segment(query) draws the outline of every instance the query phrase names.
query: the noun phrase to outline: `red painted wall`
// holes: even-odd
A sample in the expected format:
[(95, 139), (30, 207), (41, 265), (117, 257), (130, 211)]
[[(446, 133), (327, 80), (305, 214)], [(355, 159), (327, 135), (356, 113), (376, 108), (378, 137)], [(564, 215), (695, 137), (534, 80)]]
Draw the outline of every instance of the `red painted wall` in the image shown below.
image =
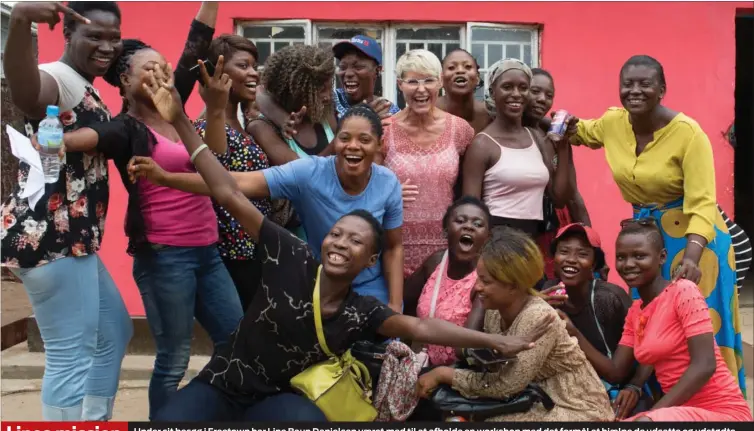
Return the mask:
[[(556, 108), (564, 108), (584, 118), (599, 116), (607, 107), (619, 105), (617, 90), (619, 68), (628, 57), (635, 54), (650, 54), (664, 64), (668, 85), (666, 104), (695, 118), (709, 135), (714, 149), (717, 177), (718, 200), (726, 211), (733, 212), (733, 150), (722, 136), (734, 118), (733, 100), (735, 56), (734, 21), (736, 8), (751, 7), (749, 2), (636, 3), (596, 2), (575, 3), (529, 2), (348, 2), (225, 2), (221, 4), (217, 27), (218, 33), (234, 32), (234, 19), (310, 19), (314, 21), (361, 21), (465, 22), (469, 21), (543, 24), (540, 63), (554, 75), (557, 87)], [(191, 20), (199, 8), (199, 2), (121, 2), (123, 37), (139, 37), (174, 61), (179, 58)], [(612, 261), (619, 221), (630, 216), (630, 207), (621, 198), (601, 151), (575, 149), (580, 188), (591, 214), (594, 225), (602, 236), (609, 262)], [(126, 240), (122, 230), (127, 196), (116, 172), (112, 169), (110, 211), (101, 255), (121, 290), (132, 315), (143, 315), (143, 308), (131, 274), (131, 259), (125, 254)], [(55, 61), (62, 51), (63, 41), (60, 27), (54, 32), (39, 27), (39, 61)], [(120, 110), (120, 100), (116, 91), (100, 80), (97, 85), (114, 114)], [(201, 101), (196, 94), (187, 106), (192, 116), (201, 113)], [(614, 272), (610, 278), (617, 282)]]

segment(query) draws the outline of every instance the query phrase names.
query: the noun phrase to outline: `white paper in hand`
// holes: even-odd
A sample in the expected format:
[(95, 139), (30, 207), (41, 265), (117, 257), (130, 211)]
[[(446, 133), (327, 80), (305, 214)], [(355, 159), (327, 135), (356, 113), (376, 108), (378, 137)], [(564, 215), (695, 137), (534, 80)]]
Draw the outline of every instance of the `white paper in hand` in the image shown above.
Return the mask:
[(29, 138), (8, 125), (6, 129), (9, 139), (12, 154), (21, 161), (29, 165), (30, 169), (25, 188), (20, 191), (19, 197), (28, 199), (31, 208), (34, 209), (38, 201), (44, 196), (45, 188), (45, 181), (40, 156), (37, 150), (33, 147)]

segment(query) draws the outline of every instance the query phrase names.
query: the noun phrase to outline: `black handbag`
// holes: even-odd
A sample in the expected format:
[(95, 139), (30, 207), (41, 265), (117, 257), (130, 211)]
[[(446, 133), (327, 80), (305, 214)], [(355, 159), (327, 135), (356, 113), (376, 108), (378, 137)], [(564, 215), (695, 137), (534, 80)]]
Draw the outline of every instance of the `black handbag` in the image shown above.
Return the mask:
[(446, 415), (455, 416), (460, 416), (470, 421), (482, 421), (491, 417), (509, 414), (528, 412), (536, 403), (542, 403), (543, 407), (549, 411), (553, 409), (555, 405), (553, 400), (536, 384), (529, 384), (524, 390), (516, 395), (506, 399), (499, 399), (483, 398), (469, 399), (464, 397), (456, 391), (446, 385), (442, 385), (431, 395), (431, 401), (435, 408)]
[(386, 355), (387, 344), (377, 344), (366, 341), (358, 341), (351, 346), (351, 355), (357, 360), (363, 363), (367, 368), (370, 374), (373, 384), (372, 388), (377, 388), (379, 383), (379, 379), (383, 362)]

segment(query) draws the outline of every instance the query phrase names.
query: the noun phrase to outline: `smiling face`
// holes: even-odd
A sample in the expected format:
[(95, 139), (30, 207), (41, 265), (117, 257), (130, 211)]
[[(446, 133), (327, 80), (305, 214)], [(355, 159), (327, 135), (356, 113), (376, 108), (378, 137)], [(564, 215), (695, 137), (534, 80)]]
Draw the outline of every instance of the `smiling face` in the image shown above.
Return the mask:
[(223, 72), (227, 74), (232, 81), (231, 94), (236, 101), (245, 102), (255, 101), (256, 95), (256, 88), (259, 82), (259, 75), (256, 70), (256, 59), (249, 51), (236, 50), (229, 59), (226, 59), (224, 65)]
[(517, 119), (523, 117), (524, 108), (529, 96), (530, 82), (529, 76), (523, 70), (511, 69), (501, 74), (492, 85), (493, 93), (497, 111), (500, 116), (512, 119)]
[(480, 81), (478, 67), (474, 58), (466, 52), (459, 50), (453, 52), (446, 57), (443, 62), (443, 87), (447, 94), (466, 95), (473, 94)]
[(535, 74), (532, 78), (529, 93), (527, 109), (529, 115), (538, 120), (543, 118), (549, 112), (553, 105), (555, 92), (554, 84), (550, 78), (543, 74)]
[(616, 270), (629, 287), (641, 287), (651, 284), (660, 274), (662, 265), (665, 263), (667, 256), (666, 250), (653, 243), (646, 233), (640, 232), (619, 235), (616, 244)]
[(466, 204), (455, 207), (449, 215), (446, 227), (447, 231), (449, 252), (456, 261), (465, 262), (473, 261), (477, 259), (483, 246), (489, 237), (489, 224), (487, 215), (482, 209), (475, 205), (470, 204)]
[(620, 98), (623, 106), (630, 114), (635, 115), (647, 114), (651, 112), (659, 105), (661, 100), (665, 93), (665, 86), (661, 84), (658, 71), (654, 67), (643, 65), (629, 65), (622, 70), (620, 78)]
[(414, 113), (420, 115), (428, 114), (433, 108), (438, 98), (441, 87), (441, 81), (439, 77), (417, 72), (407, 71), (398, 82), (399, 87), (403, 95), (406, 102), (406, 106)]
[(492, 276), (485, 265), (483, 259), (480, 259), (477, 264), (477, 280), (474, 286), (474, 290), (477, 295), (477, 299), (481, 302), (484, 309), (503, 309), (511, 305), (519, 293), (515, 286), (500, 282)]
[(573, 287), (580, 286), (592, 280), (595, 267), (595, 250), (583, 234), (571, 234), (558, 240), (554, 256), (553, 256), (555, 275), (567, 287)]
[(375, 84), (378, 76), (379, 68), (374, 60), (361, 53), (354, 50), (347, 53), (338, 61), (338, 67), (335, 72), (342, 83), (349, 102), (353, 104), (368, 100), (374, 95)]
[(339, 173), (352, 177), (362, 177), (368, 175), (371, 169), (375, 154), (380, 148), (380, 143), (371, 123), (367, 118), (357, 115), (348, 116), (343, 122), (335, 139), (336, 165)]
[(120, 29), (120, 21), (114, 13), (97, 10), (91, 10), (84, 15), (92, 22), (89, 24), (77, 23), (72, 31), (66, 31), (65, 36), (68, 43), (66, 47), (66, 54), (72, 61), (77, 69), (84, 74), (92, 77), (103, 76), (112, 64), (115, 59), (121, 52), (123, 47)]
[(375, 233), (371, 225), (361, 217), (355, 216), (347, 216), (340, 219), (333, 227), (323, 240), (321, 250), (323, 270), (328, 277), (344, 279), (354, 279), (364, 268), (372, 266), (377, 262), (378, 256), (375, 249), (376, 245)]

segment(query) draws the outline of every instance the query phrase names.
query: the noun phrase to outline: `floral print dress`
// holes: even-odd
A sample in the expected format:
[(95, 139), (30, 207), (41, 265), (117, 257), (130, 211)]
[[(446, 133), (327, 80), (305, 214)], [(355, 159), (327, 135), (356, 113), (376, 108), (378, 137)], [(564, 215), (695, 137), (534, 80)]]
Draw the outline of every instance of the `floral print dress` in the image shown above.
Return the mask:
[[(14, 268), (34, 268), (63, 257), (74, 256), (83, 256), (95, 253), (99, 250), (103, 235), (109, 199), (108, 164), (105, 156), (98, 152), (88, 153), (67, 153), (57, 182), (45, 185), (45, 194), (37, 203), (35, 208), (31, 208), (27, 198), (21, 197), (26, 186), (30, 167), (21, 161), (18, 172), (18, 184), (2, 205), (2, 224), (0, 231), (2, 266)], [(75, 84), (84, 86), (83, 97), (73, 108), (63, 112), (59, 115), (66, 133), (93, 123), (110, 121), (110, 113), (96, 89), (79, 76), (80, 80)], [(77, 73), (62, 63), (53, 63), (57, 69), (64, 69), (66, 74)], [(30, 136), (36, 128), (27, 122), (26, 133)]]

